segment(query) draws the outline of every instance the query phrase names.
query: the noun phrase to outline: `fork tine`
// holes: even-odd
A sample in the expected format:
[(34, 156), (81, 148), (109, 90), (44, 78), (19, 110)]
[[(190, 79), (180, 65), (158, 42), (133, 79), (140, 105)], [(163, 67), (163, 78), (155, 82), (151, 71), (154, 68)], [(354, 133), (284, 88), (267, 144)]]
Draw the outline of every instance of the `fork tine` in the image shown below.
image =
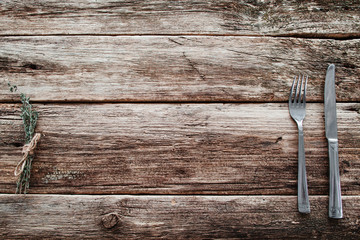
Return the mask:
[(300, 95), (298, 91), (300, 78), (300, 74), (297, 80), (295, 93), (294, 102), (295, 103), (297, 103), (297, 101), (299, 97), (299, 95)]
[(306, 92), (307, 86), (308, 76), (307, 74), (305, 81), (304, 90), (303, 103), (306, 104)]
[(297, 76), (295, 76), (293, 81), (289, 96), (289, 103), (293, 102), (292, 101), (292, 100), (294, 93), (293, 95), (294, 88), (296, 77)]
[[(304, 78), (304, 75), (302, 75), (300, 84), (300, 88), (298, 94), (298, 103), (302, 103), (301, 102), (303, 96), (302, 91), (303, 82)], [(300, 82), (300, 78), (299, 76), (299, 80)]]

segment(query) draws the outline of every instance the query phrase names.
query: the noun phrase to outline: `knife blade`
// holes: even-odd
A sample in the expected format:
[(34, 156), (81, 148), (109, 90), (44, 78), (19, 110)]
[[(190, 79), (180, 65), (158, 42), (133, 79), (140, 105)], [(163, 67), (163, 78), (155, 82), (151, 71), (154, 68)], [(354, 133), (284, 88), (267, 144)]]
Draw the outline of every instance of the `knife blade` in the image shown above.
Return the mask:
[(343, 216), (341, 194), (338, 153), (338, 146), (337, 123), (336, 104), (335, 81), (335, 64), (330, 64), (328, 68), (326, 73), (325, 86), (324, 98), (325, 114), (325, 123), (326, 137), (328, 141), (329, 165), (329, 218), (342, 218)]

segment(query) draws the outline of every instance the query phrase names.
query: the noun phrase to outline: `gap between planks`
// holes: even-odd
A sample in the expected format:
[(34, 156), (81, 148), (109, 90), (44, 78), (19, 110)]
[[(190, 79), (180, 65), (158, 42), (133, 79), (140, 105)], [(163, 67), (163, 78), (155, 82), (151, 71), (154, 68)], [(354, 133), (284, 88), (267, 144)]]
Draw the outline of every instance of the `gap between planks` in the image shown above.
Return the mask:
[[(148, 100), (150, 101), (144, 101), (140, 100), (138, 101), (130, 100), (132, 101), (116, 100), (75, 100), (68, 101), (64, 100), (63, 101), (55, 100), (56, 101), (48, 100), (31, 100), (31, 104), (44, 104), (44, 105), (48, 104), (71, 105), (94, 104), (269, 104), (267, 103), (276, 104), (286, 104), (289, 102), (287, 101), (233, 101), (225, 100), (221, 101), (216, 100), (212, 101), (185, 101), (181, 100), (177, 101), (172, 100), (170, 101), (163, 100), (159, 101), (154, 100), (154, 101)], [(15, 101), (0, 100), (0, 104), (21, 104), (20, 100), (14, 100)], [(359, 101), (343, 101), (339, 100), (341, 101), (336, 101), (336, 103), (344, 103), (355, 104), (360, 103)], [(308, 104), (323, 104), (325, 101), (307, 101)]]
[(82, 33), (78, 34), (0, 34), (0, 37), (45, 37), (60, 36), (64, 37), (79, 36), (86, 36), (103, 37), (107, 36), (122, 37), (120, 36), (129, 37), (133, 36), (135, 37), (139, 36), (150, 37), (148, 36), (160, 37), (158, 36), (165, 37), (198, 36), (213, 37), (244, 37), (261, 38), (265, 37), (280, 38), (289, 38), (312, 39), (321, 39), (338, 40), (342, 41), (360, 39), (360, 33), (336, 34), (328, 34), (306, 33), (293, 33), (289, 34), (269, 35), (263, 34), (255, 35), (257, 34), (250, 35), (252, 34), (217, 34), (185, 33), (179, 33), (173, 34), (169, 33), (163, 34), (143, 33), (139, 34), (128, 34), (124, 33), (118, 34), (119, 33), (110, 34), (112, 33), (106, 34)]
[[(94, 197), (98, 196), (102, 197), (106, 196), (119, 197), (165, 197), (196, 197), (202, 198), (211, 197), (218, 197), (231, 198), (233, 197), (242, 198), (296, 198), (298, 195), (282, 194), (273, 194), (269, 195), (255, 194), (203, 194), (199, 193), (193, 194), (169, 194), (143, 193), (133, 194), (135, 193), (112, 194), (107, 193), (87, 194), (79, 194), (47, 193), (28, 193), (21, 196), (27, 196), (31, 197), (33, 196), (37, 197), (46, 196), (52, 196), (57, 197), (66, 196), (75, 197), (79, 196), (90, 197)], [(309, 195), (309, 197), (314, 198), (324, 198), (329, 197), (329, 195), (315, 194), (313, 195)], [(353, 195), (342, 195), (341, 198), (347, 198), (360, 197), (360, 195), (351, 194)], [(5, 196), (11, 196), (18, 195), (20, 194), (4, 193), (0, 193), (0, 197)]]

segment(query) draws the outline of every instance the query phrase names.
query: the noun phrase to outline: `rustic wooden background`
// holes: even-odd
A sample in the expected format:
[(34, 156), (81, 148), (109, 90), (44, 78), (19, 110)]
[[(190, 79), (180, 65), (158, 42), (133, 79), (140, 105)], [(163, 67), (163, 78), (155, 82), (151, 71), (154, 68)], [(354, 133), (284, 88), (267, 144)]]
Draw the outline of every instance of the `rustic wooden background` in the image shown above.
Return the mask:
[[(287, 238), (360, 239), (360, 228), (360, 2), (347, 0), (321, 1), (244, 1), (222, 0), (216, 1), (194, 0), (174, 1), (42, 0), (17, 1), (0, 1), (0, 235), (1, 239), (24, 238), (67, 238), (182, 239), (225, 238)], [(331, 62), (336, 65), (336, 90), (337, 96), (340, 169), (344, 211), (343, 220), (328, 219), (328, 168), (327, 145), (324, 133), (323, 92), (326, 68)], [(306, 158), (312, 214), (302, 215), (297, 212), (297, 129), (288, 112), (287, 99), (293, 76), (300, 73), (309, 74), (307, 116), (304, 123)], [(40, 115), (37, 131), (43, 134), (33, 166), (29, 195), (14, 195), (15, 185), (14, 169), (20, 158), (24, 139), (17, 95), (9, 92), (7, 85), (8, 80), (31, 98)]]

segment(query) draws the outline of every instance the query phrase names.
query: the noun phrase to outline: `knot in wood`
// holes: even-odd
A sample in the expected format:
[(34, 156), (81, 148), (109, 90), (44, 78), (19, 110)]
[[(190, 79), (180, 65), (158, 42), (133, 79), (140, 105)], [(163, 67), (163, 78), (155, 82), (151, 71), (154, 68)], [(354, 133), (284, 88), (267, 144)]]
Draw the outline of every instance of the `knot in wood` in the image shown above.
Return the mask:
[(102, 224), (105, 228), (109, 229), (115, 226), (119, 223), (120, 218), (118, 214), (116, 213), (110, 213), (106, 215), (102, 218)]

